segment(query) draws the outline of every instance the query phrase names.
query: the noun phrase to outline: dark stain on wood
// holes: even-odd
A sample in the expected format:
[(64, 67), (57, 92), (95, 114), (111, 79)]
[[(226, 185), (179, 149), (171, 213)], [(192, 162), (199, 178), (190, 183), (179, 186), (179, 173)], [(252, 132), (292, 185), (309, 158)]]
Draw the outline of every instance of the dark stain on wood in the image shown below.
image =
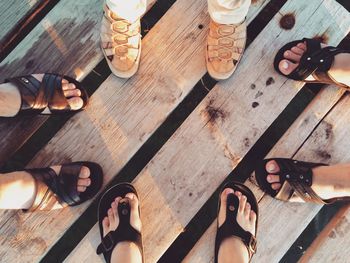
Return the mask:
[(293, 28), (295, 24), (295, 17), (294, 13), (289, 13), (285, 15), (280, 19), (280, 26), (282, 29), (289, 30)]
[(219, 108), (213, 106), (214, 101), (215, 100), (211, 99), (205, 109), (205, 111), (208, 117), (208, 121), (211, 123), (215, 123), (218, 120), (223, 120), (227, 117), (227, 113), (223, 110)]
[(245, 148), (246, 146), (247, 148), (250, 147), (250, 142), (249, 138), (245, 138), (244, 141)]
[(199, 29), (203, 29), (204, 28), (203, 24), (199, 24), (198, 27)]
[(329, 234), (328, 236), (332, 239), (335, 239), (336, 237), (336, 235), (333, 229)]
[(253, 102), (252, 104), (252, 108), (255, 108), (259, 106), (259, 103), (257, 102)]
[(275, 83), (275, 80), (271, 77), (269, 77), (266, 81), (266, 86), (267, 86), (271, 85)]
[(325, 160), (327, 160), (331, 159), (331, 156), (327, 151), (317, 150), (316, 153), (318, 156)]
[(333, 125), (329, 123), (325, 123), (326, 127), (325, 128), (325, 133), (327, 141), (331, 136), (332, 134)]
[(189, 197), (192, 197), (193, 193), (191, 191), (189, 194)]
[(260, 91), (259, 90), (255, 96), (255, 100), (256, 99), (263, 95), (263, 92)]
[(256, 87), (256, 86), (254, 83), (250, 85), (250, 87), (253, 91)]

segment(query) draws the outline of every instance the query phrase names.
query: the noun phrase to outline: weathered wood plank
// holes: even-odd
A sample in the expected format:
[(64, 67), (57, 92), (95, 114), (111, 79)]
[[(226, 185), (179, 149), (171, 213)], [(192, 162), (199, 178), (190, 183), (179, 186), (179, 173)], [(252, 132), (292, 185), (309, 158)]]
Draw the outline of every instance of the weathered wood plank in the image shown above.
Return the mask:
[[(78, 80), (84, 78), (101, 60), (103, 56), (99, 46), (99, 38), (100, 22), (102, 18), (102, 2), (99, 0), (92, 0), (76, 1), (62, 0), (55, 7), (6, 58), (0, 64), (0, 82), (3, 82), (7, 77), (35, 73), (50, 72), (57, 72), (68, 75), (75, 76)], [(0, 166), (18, 149), (27, 141), (30, 136), (49, 118), (44, 116), (38, 116), (34, 118), (20, 118), (8, 119), (0, 118), (0, 141), (3, 145), (0, 154)], [(156, 0), (148, 0), (148, 8), (152, 7)]]
[[(182, 0), (177, 2), (144, 39), (141, 68), (138, 74), (128, 81), (110, 76), (95, 93), (87, 110), (74, 116), (48, 145), (38, 155), (30, 165), (35, 167), (77, 159), (93, 160), (98, 162), (105, 168), (106, 182), (110, 180), (125, 164), (149, 137), (176, 106), (189, 92), (198, 81), (205, 73), (204, 55), (206, 31), (198, 29), (199, 24), (208, 25), (209, 20), (206, 8), (206, 0), (196, 1), (186, 1)], [(0, 255), (3, 259), (24, 258), (30, 262), (39, 258), (61, 235), (72, 222), (78, 217), (88, 204), (76, 208), (42, 214), (30, 215), (19, 213), (13, 213), (18, 220), (8, 220), (12, 213), (6, 213), (1, 219), (3, 237), (7, 236), (6, 240), (0, 237), (4, 250), (0, 250)], [(43, 235), (43, 228), (51, 228), (50, 235)], [(255, 5), (260, 9), (266, 1), (260, 1)], [(178, 17), (183, 17), (182, 23), (178, 23)], [(15, 233), (10, 229), (19, 229)], [(4, 247), (12, 247), (9, 251)], [(25, 231), (27, 236), (21, 236)]]
[[(327, 32), (331, 44), (337, 44), (348, 32), (350, 21), (342, 7), (332, 1), (316, 1), (312, 4), (297, 0), (288, 2), (257, 38), (247, 50), (238, 69), (232, 78), (217, 85), (139, 175), (134, 182), (141, 195), (144, 227), (145, 247), (145, 255), (148, 262), (156, 262), (187, 224), (193, 216), (227, 175), (237, 164), (255, 142), (291, 100), (303, 84), (287, 80), (277, 75), (274, 71), (271, 60), (276, 50), (288, 41), (306, 36), (311, 36)], [(79, 246), (68, 261), (77, 262), (83, 254), (87, 253), (85, 248), (94, 246), (99, 242), (98, 229), (96, 225), (81, 243), (81, 251)], [(282, 14), (294, 13), (296, 17), (296, 24), (292, 30), (287, 32), (278, 27)], [(266, 81), (270, 76), (274, 76), (274, 84), (267, 86)], [(91, 249), (90, 260), (99, 261)], [(256, 108), (251, 107), (254, 101), (258, 101), (260, 106)], [(265, 94), (257, 99), (256, 95), (259, 90)], [(254, 89), (250, 88), (252, 83), (256, 84)], [(329, 19), (324, 22), (325, 14)], [(245, 76), (249, 71), (249, 79)]]
[(342, 262), (346, 263), (350, 255), (346, 254), (350, 245), (348, 241), (348, 232), (350, 216), (350, 205), (346, 205), (341, 208), (317, 237), (313, 242), (310, 247), (306, 250), (302, 257), (298, 262), (302, 263), (315, 262)]
[(31, 12), (37, 8), (37, 6), (44, 0), (25, 0), (27, 1), (19, 0), (15, 0), (11, 1), (0, 1), (0, 22), (1, 26), (0, 35), (0, 51), (4, 45), (5, 37), (7, 37), (9, 33), (13, 32), (13, 31), (17, 24), (23, 21)]
[[(260, 216), (258, 238), (258, 249), (257, 254), (253, 257), (253, 262), (278, 262), (289, 248), (295, 239), (318, 211), (320, 207), (291, 204), (275, 201), (271, 198), (261, 196), (259, 203)], [(298, 118), (274, 147), (267, 156), (272, 157), (280, 157), (291, 158), (295, 154), (315, 128), (326, 115), (331, 108), (335, 105), (345, 92), (334, 86), (328, 87), (320, 92), (305, 110)], [(216, 229), (216, 219), (187, 256), (184, 261), (189, 263), (204, 262), (213, 262), (213, 243), (215, 239)], [(246, 183), (250, 186), (253, 191), (259, 189), (256, 184), (251, 184), (249, 179)], [(287, 225), (284, 221), (287, 217), (291, 224)], [(273, 231), (279, 233), (279, 236), (271, 235)], [(298, 220), (298, 228), (293, 224)], [(294, 216), (295, 210), (298, 216)], [(283, 227), (283, 230), (279, 229)]]

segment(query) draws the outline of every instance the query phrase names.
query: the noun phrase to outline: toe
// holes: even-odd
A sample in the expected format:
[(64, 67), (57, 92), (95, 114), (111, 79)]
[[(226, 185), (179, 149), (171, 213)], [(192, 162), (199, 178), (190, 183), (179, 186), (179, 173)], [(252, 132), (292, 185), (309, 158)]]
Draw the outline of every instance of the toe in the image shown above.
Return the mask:
[(62, 85), (62, 89), (63, 91), (72, 90), (76, 89), (76, 88), (75, 84), (71, 83), (65, 83)]
[(296, 54), (301, 56), (301, 54), (302, 56), (304, 52), (305, 51), (297, 46), (294, 47), (292, 47), (291, 51)]
[(274, 160), (272, 160), (268, 162), (267, 163), (265, 168), (268, 173), (273, 173), (271, 174), (278, 173), (280, 171), (279, 167), (276, 161)]
[(306, 44), (304, 43), (300, 43), (296, 46), (301, 49), (305, 52), (307, 49)]
[(277, 175), (269, 174), (267, 177), (267, 181), (270, 183), (275, 183), (280, 182), (279, 177), (279, 175)]
[(109, 221), (108, 217), (105, 217), (102, 222), (103, 232), (103, 236), (106, 236), (110, 230), (109, 229), (110, 224)]
[(249, 219), (250, 214), (251, 210), (251, 205), (248, 203), (246, 203), (244, 211), (244, 216), (245, 214), (246, 219)]
[(78, 193), (79, 192), (85, 192), (87, 188), (88, 187), (82, 186), (77, 186)]
[(296, 64), (288, 60), (284, 59), (285, 60), (281, 60), (279, 64), (279, 68), (281, 72), (285, 75), (289, 75), (292, 72), (297, 68), (298, 64)]
[(86, 178), (82, 179), (78, 179), (77, 185), (80, 186), (88, 187), (91, 183), (91, 182), (90, 178)]
[(273, 183), (272, 185), (271, 183), (271, 188), (275, 190), (279, 190), (281, 188), (281, 184), (279, 183)]
[(288, 50), (288, 52), (287, 50), (284, 54), (284, 56), (287, 60), (292, 61), (296, 63), (299, 63), (301, 58), (301, 55), (300, 55)]
[(220, 227), (224, 222), (226, 218), (226, 214), (227, 200), (227, 196), (232, 193), (234, 193), (234, 190), (230, 188), (225, 188), (227, 189), (224, 189), (220, 197), (220, 205), (218, 219), (218, 223)]
[(242, 213), (244, 212), (246, 206), (247, 198), (246, 196), (242, 195), (239, 200), (239, 212)]
[(79, 97), (72, 97), (74, 98), (69, 98), (68, 100), (68, 104), (69, 104), (72, 110), (77, 110), (82, 108), (84, 103), (82, 99)]
[(85, 166), (84, 165), (81, 169), (79, 176), (81, 178), (89, 178), (90, 176), (90, 172), (89, 168), (88, 168)]
[(69, 81), (65, 79), (62, 79), (62, 84), (66, 84), (70, 82)]
[(111, 208), (108, 210), (107, 215), (108, 213), (108, 217), (110, 224), (110, 229), (116, 229), (116, 219), (113, 212), (112, 205), (111, 203)]
[(80, 97), (81, 95), (81, 91), (78, 89), (73, 89), (71, 90), (64, 90), (64, 95), (66, 98), (75, 97)]
[(141, 232), (141, 221), (139, 211), (139, 201), (136, 195), (132, 193), (128, 193), (126, 196), (126, 198), (128, 198), (130, 206), (131, 211), (130, 214), (130, 224), (136, 229)]

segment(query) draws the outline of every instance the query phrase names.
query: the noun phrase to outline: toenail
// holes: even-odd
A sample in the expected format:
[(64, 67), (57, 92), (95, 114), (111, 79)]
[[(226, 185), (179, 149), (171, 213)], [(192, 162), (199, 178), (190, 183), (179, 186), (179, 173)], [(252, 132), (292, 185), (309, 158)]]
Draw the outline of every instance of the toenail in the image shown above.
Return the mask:
[(246, 206), (249, 208), (250, 206), (249, 202)]
[(284, 69), (288, 69), (289, 66), (287, 62), (283, 62), (282, 65), (283, 70)]
[(289, 51), (286, 51), (285, 54), (287, 56), (290, 54)]
[(248, 198), (245, 196), (241, 197), (245, 200)]
[(272, 163), (268, 165), (268, 169), (273, 172), (275, 170), (276, 166)]

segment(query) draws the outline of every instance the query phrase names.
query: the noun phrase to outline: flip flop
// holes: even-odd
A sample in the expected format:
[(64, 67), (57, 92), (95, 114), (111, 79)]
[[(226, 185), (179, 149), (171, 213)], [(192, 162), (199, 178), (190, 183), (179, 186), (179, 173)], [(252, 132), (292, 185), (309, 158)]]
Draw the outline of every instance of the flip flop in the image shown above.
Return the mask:
[[(32, 175), (35, 181), (37, 191), (35, 199), (32, 206), (24, 212), (45, 211), (49, 211), (55, 209), (59, 204), (59, 207), (74, 206), (78, 205), (95, 196), (102, 187), (103, 179), (103, 172), (101, 166), (96, 163), (90, 162), (72, 162), (74, 163), (64, 164), (61, 167), (60, 173), (57, 175), (55, 171), (50, 167), (44, 168), (26, 169), (25, 171)], [(84, 192), (79, 192), (77, 189), (77, 184), (82, 166), (89, 168), (90, 172), (90, 177), (91, 183)]]
[[(321, 166), (327, 166), (327, 164), (319, 163), (304, 162), (296, 160), (283, 158), (274, 158), (272, 159), (265, 159), (258, 165), (255, 171), (255, 177), (260, 188), (269, 195), (277, 199), (284, 201), (290, 201), (295, 200), (299, 202), (309, 202), (321, 204), (331, 204), (337, 201), (350, 201), (350, 197), (342, 197), (327, 199), (323, 199), (312, 190), (313, 174), (312, 169)], [(280, 176), (281, 189), (277, 190), (272, 189), (271, 184), (267, 180), (268, 174), (273, 174)], [(268, 173), (266, 170), (266, 164), (273, 160), (276, 162), (280, 171), (277, 173)]]
[[(88, 104), (88, 95), (85, 89), (83, 88), (81, 83), (71, 77), (50, 73), (45, 73), (41, 82), (31, 75), (23, 76), (7, 79), (5, 81), (15, 85), (19, 90), (21, 97), (21, 108), (16, 116), (29, 115), (47, 115), (67, 113), (73, 111), (75, 112), (83, 110)], [(72, 110), (65, 96), (62, 87), (62, 79), (66, 79), (69, 83), (73, 83), (81, 93), (80, 97), (83, 101), (83, 105), (81, 109), (77, 110)]]
[[(230, 182), (225, 185), (220, 193), (219, 198), (218, 209), (217, 213), (218, 217), (221, 204), (221, 195), (225, 188), (229, 188), (240, 192), (247, 197), (247, 201), (251, 206), (251, 208), (257, 215), (255, 231), (255, 235), (252, 235), (249, 231), (245, 231), (237, 222), (237, 213), (239, 205), (239, 200), (237, 196), (232, 193), (227, 196), (226, 218), (223, 224), (219, 228), (218, 226), (215, 242), (215, 263), (217, 263), (218, 259), (219, 249), (222, 242), (227, 238), (234, 236), (242, 240), (242, 241), (248, 250), (250, 260), (256, 252), (256, 246), (257, 244), (256, 235), (258, 227), (258, 218), (259, 214), (258, 207), (258, 203), (254, 195), (250, 189), (244, 185), (238, 182)], [(232, 211), (230, 208), (232, 207), (236, 208)]]
[[(103, 238), (103, 227), (102, 223), (103, 219), (107, 216), (108, 211), (111, 207), (111, 203), (118, 197), (125, 198), (126, 194), (131, 193), (135, 194), (138, 197), (136, 190), (131, 184), (127, 183), (122, 183), (114, 186), (107, 190), (102, 197), (99, 202), (98, 209), (98, 217), (101, 240), (96, 252), (99, 256), (102, 252), (107, 263), (109, 263), (111, 259), (112, 252), (119, 242), (127, 241), (135, 243), (139, 248), (143, 259), (142, 262), (144, 262), (143, 249), (142, 238), (142, 234), (131, 226), (130, 221), (130, 213), (131, 209), (129, 203), (125, 201), (126, 202), (119, 203), (118, 208), (119, 224), (116, 230), (110, 232)], [(140, 214), (140, 207), (139, 212)]]
[[(274, 60), (274, 67), (277, 72), (282, 75), (288, 78), (309, 83), (315, 83), (334, 84), (346, 88), (350, 88), (346, 85), (338, 82), (329, 75), (328, 71), (333, 64), (335, 55), (342, 53), (350, 53), (350, 50), (345, 50), (335, 47), (330, 46), (321, 48), (321, 41), (314, 39), (304, 38), (301, 40), (294, 41), (288, 43), (281, 48), (277, 53)], [(288, 75), (286, 75), (280, 71), (279, 66), (280, 61), (285, 60), (284, 54), (285, 52), (300, 43), (303, 43), (306, 42), (307, 50), (302, 56), (300, 61), (298, 67), (294, 70)], [(316, 79), (312, 81), (305, 79), (311, 75)]]

